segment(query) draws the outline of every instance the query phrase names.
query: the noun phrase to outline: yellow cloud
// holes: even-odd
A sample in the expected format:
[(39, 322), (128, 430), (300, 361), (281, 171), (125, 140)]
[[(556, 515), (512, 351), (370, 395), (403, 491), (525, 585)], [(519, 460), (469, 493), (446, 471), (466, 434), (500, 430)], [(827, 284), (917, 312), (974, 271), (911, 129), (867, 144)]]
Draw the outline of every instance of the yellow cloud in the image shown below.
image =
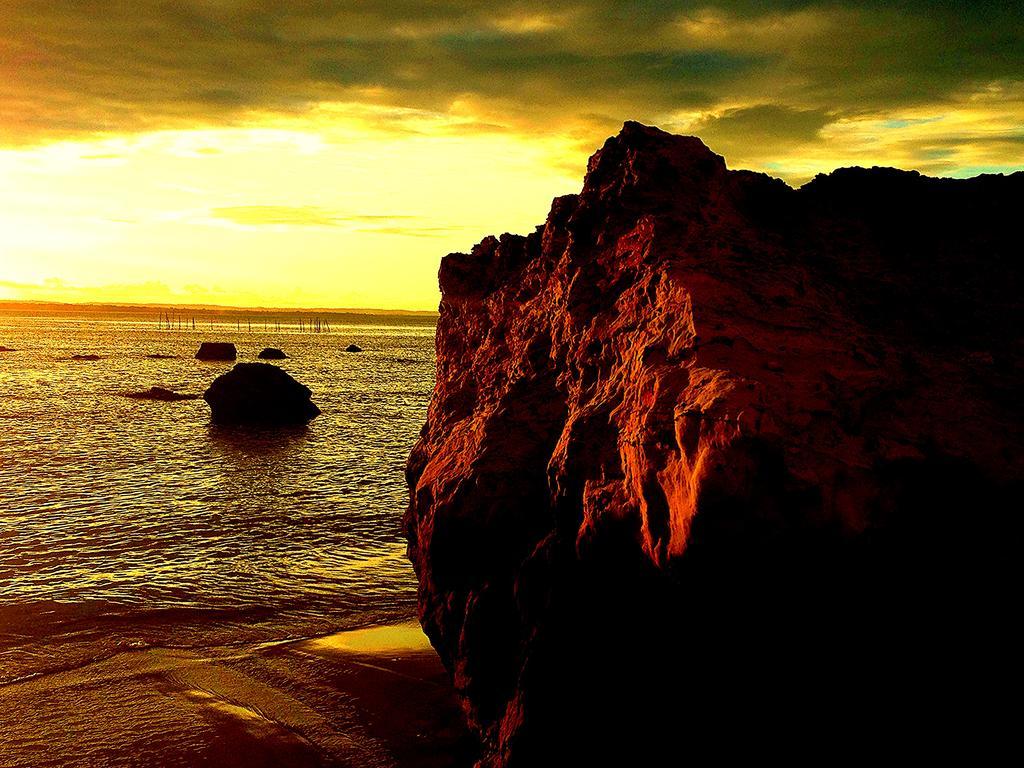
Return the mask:
[(826, 35), (832, 35), (842, 29), (862, 29), (868, 17), (854, 10), (838, 8), (808, 8), (788, 12), (770, 11), (766, 14), (752, 17), (741, 17), (710, 6), (681, 14), (673, 23), (677, 42), (696, 48), (704, 49), (708, 48), (766, 52), (771, 51), (790, 50), (795, 45), (805, 45), (810, 41)]
[(533, 12), (524, 12), (520, 11), (496, 18), (491, 24), (493, 28), (505, 33), (521, 35), (545, 32), (563, 28), (567, 25), (575, 14), (571, 12), (559, 13)]

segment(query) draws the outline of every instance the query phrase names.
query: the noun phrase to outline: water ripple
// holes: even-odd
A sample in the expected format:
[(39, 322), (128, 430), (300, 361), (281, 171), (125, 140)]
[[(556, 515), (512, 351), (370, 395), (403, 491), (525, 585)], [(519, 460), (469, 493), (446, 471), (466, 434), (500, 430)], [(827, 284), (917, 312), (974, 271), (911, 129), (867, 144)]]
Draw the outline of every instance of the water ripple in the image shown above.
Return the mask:
[[(125, 392), (157, 386), (198, 394), (231, 365), (194, 361), (194, 351), (210, 331), (160, 331), (151, 325), (113, 320), (4, 318), (1, 342), (22, 352), (0, 356), (0, 640), (68, 628), (68, 622), (132, 621), (189, 609), (197, 616), (249, 616), (252, 611), (341, 626), (357, 618), (403, 618), (415, 609), (415, 581), (405, 557), (399, 519), (406, 502), (403, 465), (424, 419), (433, 379), (433, 325), (419, 319), (389, 319), (361, 326), (334, 325), (331, 334), (216, 332), (214, 338), (235, 340), (242, 360), (252, 360), (263, 346), (281, 347), (291, 356), (280, 365), (311, 389), (323, 414), (306, 428), (293, 430), (227, 429), (210, 425), (208, 406), (201, 400), (170, 403), (127, 400)], [(97, 362), (70, 361), (71, 354), (101, 354)], [(355, 356), (342, 350), (354, 340), (367, 351)], [(168, 360), (146, 358), (154, 353), (177, 356)]]

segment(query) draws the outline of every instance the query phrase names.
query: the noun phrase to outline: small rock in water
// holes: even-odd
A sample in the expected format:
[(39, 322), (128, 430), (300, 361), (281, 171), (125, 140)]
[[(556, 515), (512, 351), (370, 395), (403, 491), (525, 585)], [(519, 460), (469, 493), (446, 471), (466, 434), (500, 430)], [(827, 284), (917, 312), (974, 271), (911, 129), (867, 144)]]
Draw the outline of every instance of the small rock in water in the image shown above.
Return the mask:
[(141, 399), (165, 401), (170, 402), (177, 401), (198, 399), (200, 395), (179, 393), (163, 388), (154, 386), (148, 390), (140, 392), (130, 393), (126, 393), (126, 397), (134, 399)]
[(196, 359), (203, 360), (223, 361), (228, 360), (235, 360), (237, 356), (235, 345), (233, 343), (213, 342), (203, 342), (195, 356)]
[(78, 361), (97, 361), (101, 359), (100, 355), (92, 354), (74, 354), (71, 359)]
[(277, 360), (282, 359), (287, 359), (288, 357), (282, 350), (275, 348), (266, 348), (260, 352), (258, 356), (259, 359), (273, 359)]
[(353, 343), (346, 347), (345, 351), (353, 353), (355, 352), (359, 352), (363, 351), (361, 347)]
[(175, 355), (154, 353), (156, 354), (147, 354), (145, 358), (152, 359), (175, 359), (178, 357)]
[(311, 391), (280, 368), (266, 363), (239, 363), (229, 372), (218, 377), (204, 394), (204, 398), (211, 406), (213, 422), (224, 424), (255, 423), (272, 424), (305, 424), (320, 414), (320, 410), (310, 399)]
[(15, 349), (6, 347), (4, 346), (0, 346), (0, 352), (12, 352), (16, 351)]

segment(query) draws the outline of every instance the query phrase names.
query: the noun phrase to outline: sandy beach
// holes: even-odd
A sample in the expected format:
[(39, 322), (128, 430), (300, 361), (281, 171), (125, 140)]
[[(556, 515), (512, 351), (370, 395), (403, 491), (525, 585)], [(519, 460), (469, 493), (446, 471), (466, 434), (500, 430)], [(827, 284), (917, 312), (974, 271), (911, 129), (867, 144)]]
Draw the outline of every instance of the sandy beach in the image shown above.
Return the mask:
[(7, 768), (58, 766), (207, 766), (250, 768), (281, 765), (436, 768), (473, 764), (472, 743), (462, 725), (447, 675), (417, 624), (411, 623), (372, 627), (315, 638), (265, 644), (182, 650), (168, 646), (131, 649), (83, 666), (11, 682), (0, 688), (4, 727), (0, 735), (0, 766)]

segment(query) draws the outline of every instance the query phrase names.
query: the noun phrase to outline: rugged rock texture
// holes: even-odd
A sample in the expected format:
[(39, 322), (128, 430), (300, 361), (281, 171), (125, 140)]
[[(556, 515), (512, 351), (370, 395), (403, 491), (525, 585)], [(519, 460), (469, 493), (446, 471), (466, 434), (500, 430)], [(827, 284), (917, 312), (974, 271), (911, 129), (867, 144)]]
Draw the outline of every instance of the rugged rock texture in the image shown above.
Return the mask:
[(353, 343), (347, 346), (345, 350), (346, 352), (353, 353), (362, 352), (363, 350), (361, 347)]
[(209, 361), (228, 361), (235, 360), (237, 356), (235, 345), (233, 343), (215, 342), (202, 342), (200, 347), (195, 356), (196, 359)]
[(796, 189), (762, 174), (730, 170), (698, 140), (629, 123), (591, 159), (582, 193), (556, 199), (546, 224), (528, 237), (487, 238), (469, 254), (451, 254), (441, 263), (436, 385), (426, 425), (407, 465), (412, 500), (406, 517), (409, 553), (419, 575), (421, 623), (452, 672), (470, 721), (482, 735), (488, 766), (678, 764), (711, 748), (719, 761), (740, 755), (825, 759), (864, 750), (922, 753), (971, 743), (976, 758), (1003, 725), (984, 686), (1004, 675), (1012, 590), (1022, 482), (1022, 289), (1019, 214), (1024, 198), (1024, 174), (946, 181), (891, 169), (843, 169)]
[(311, 391), (278, 367), (264, 363), (238, 363), (231, 371), (216, 378), (203, 396), (211, 408), (213, 421), (222, 424), (254, 423), (259, 424), (306, 424), (321, 413), (318, 407), (310, 401)]

